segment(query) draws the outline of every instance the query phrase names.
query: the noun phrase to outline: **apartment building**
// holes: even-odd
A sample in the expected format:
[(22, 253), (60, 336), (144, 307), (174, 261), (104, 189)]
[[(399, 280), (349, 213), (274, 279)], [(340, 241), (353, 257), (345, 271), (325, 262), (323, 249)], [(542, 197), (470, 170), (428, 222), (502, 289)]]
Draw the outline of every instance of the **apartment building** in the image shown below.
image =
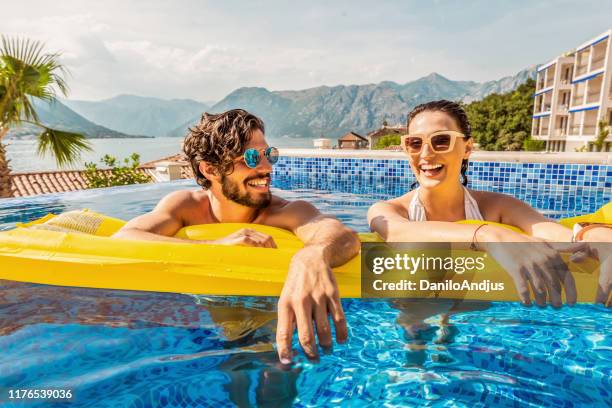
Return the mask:
[(534, 96), (534, 104), (532, 128), (532, 139), (546, 141), (546, 151), (573, 151), (580, 149), (593, 150), (593, 144), (599, 131), (598, 122), (602, 119), (607, 122), (610, 133), (604, 144), (604, 151), (612, 151), (612, 55), (611, 29), (580, 45), (574, 50), (560, 56), (537, 68), (536, 89)]

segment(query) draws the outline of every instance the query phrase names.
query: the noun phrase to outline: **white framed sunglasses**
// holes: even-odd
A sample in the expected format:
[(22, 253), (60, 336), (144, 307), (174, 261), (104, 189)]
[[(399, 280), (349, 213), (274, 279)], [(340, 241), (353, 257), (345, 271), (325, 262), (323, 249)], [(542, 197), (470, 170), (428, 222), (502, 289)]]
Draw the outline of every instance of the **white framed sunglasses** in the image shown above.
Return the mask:
[(465, 139), (465, 135), (461, 132), (449, 130), (442, 130), (427, 134), (410, 134), (401, 136), (401, 145), (403, 150), (410, 154), (419, 154), (422, 150), (425, 143), (429, 145), (432, 151), (436, 153), (446, 153), (454, 149), (456, 139), (460, 137)]

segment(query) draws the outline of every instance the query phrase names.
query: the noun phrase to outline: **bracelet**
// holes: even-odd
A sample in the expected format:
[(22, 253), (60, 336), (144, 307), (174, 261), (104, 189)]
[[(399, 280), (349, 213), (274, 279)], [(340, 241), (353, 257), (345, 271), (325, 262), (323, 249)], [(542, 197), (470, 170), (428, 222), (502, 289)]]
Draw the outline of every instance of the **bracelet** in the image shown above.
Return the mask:
[(483, 227), (488, 224), (481, 224), (474, 230), (472, 240), (470, 246), (469, 245), (470, 250), (478, 250), (477, 244), (478, 242), (476, 236), (477, 233), (479, 229)]
[(591, 224), (583, 227), (578, 230), (574, 233), (573, 241), (576, 242), (581, 241), (583, 238), (585, 233), (590, 230), (601, 227), (606, 228), (612, 229), (612, 225), (595, 223), (596, 224)]

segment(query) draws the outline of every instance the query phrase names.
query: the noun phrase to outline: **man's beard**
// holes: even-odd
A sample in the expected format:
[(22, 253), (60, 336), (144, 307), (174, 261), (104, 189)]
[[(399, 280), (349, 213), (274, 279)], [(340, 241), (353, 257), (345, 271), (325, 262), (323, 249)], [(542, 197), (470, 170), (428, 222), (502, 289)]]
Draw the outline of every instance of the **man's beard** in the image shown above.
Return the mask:
[(223, 174), (221, 180), (222, 188), (222, 192), (225, 197), (234, 202), (252, 208), (261, 209), (269, 206), (271, 199), (271, 192), (269, 191), (258, 199), (254, 199), (248, 191), (245, 191), (242, 195), (240, 192), (240, 187), (238, 183), (231, 180)]

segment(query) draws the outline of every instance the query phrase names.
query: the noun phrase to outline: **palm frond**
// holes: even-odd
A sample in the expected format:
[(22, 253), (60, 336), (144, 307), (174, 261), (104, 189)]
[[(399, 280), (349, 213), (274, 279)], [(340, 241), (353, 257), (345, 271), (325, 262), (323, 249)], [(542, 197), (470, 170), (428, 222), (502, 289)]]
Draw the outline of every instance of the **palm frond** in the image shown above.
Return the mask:
[(80, 154), (84, 151), (91, 151), (91, 145), (82, 134), (53, 129), (48, 127), (43, 127), (43, 131), (38, 138), (38, 142), (37, 154), (42, 155), (50, 153), (55, 157), (58, 167), (62, 167), (74, 164), (80, 158)]
[(4, 87), (5, 91), (0, 101), (0, 121), (5, 124), (18, 124), (21, 120), (39, 122), (39, 120), (30, 98), (36, 98), (51, 102), (55, 100), (59, 92), (66, 97), (69, 90), (64, 77), (70, 73), (59, 63), (59, 54), (44, 52), (44, 43), (23, 38), (15, 38), (2, 36), (0, 43), (0, 82)]

